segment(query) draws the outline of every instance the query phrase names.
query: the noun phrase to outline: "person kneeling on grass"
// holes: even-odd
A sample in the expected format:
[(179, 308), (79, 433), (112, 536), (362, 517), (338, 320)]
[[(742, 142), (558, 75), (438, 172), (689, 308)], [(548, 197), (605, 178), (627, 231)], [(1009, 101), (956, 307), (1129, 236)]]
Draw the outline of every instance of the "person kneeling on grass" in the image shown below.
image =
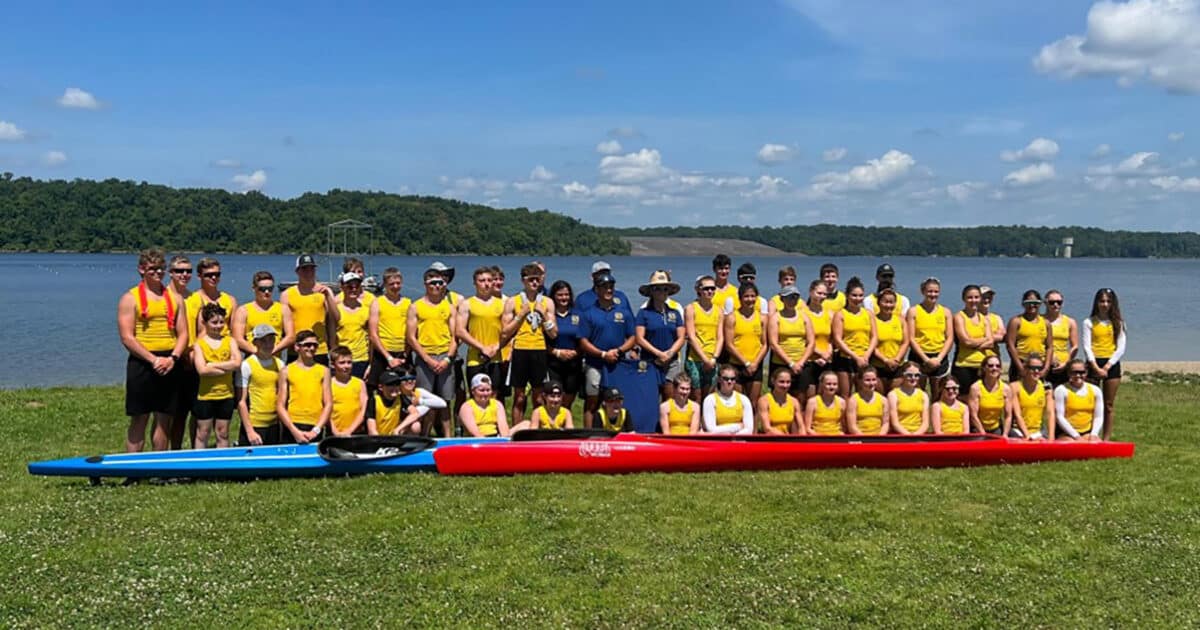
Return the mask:
[(341, 344), (329, 352), (333, 375), (330, 381), (330, 398), (332, 405), (330, 420), (330, 428), (333, 435), (339, 437), (346, 437), (356, 433), (362, 433), (365, 429), (363, 422), (368, 397), (366, 387), (363, 380), (353, 374), (356, 368), (352, 348)]
[(462, 427), (467, 434), (474, 437), (508, 437), (511, 433), (504, 407), (493, 398), (493, 386), (491, 378), (487, 374), (479, 373), (472, 377), (470, 397), (459, 409), (459, 417)]
[(719, 369), (716, 390), (704, 399), (702, 405), (702, 420), (705, 433), (724, 434), (752, 434), (754, 430), (754, 407), (747, 396), (735, 390), (739, 377), (739, 369), (727, 364)]
[(410, 367), (399, 370), (395, 369), (384, 370), (379, 379), (379, 390), (368, 399), (365, 414), (368, 435), (379, 435), (424, 434), (421, 422), (426, 413), (432, 409), (445, 409), (448, 403), (442, 398), (422, 389), (416, 388), (416, 376)]
[(607, 387), (602, 392), (602, 403), (595, 413), (598, 421), (598, 427), (604, 430), (618, 432), (634, 432), (632, 418), (623, 406), (624, 398), (623, 394), (616, 387)]
[(241, 365), (237, 389), (238, 409), (240, 420), (239, 445), (251, 445), (276, 444), (280, 442), (280, 425), (276, 409), (279, 378), (284, 366), (282, 360), (272, 354), (277, 340), (277, 333), (270, 324), (263, 323), (255, 326), (251, 334), (256, 352), (245, 359)]
[(1104, 397), (1101, 388), (1085, 380), (1088, 374), (1088, 363), (1081, 359), (1074, 359), (1067, 364), (1068, 382), (1054, 389), (1055, 413), (1059, 427), (1058, 439), (1068, 441), (1101, 441), (1102, 432), (1105, 419)]
[(216, 424), (216, 446), (220, 448), (229, 447), (229, 428), (236, 402), (233, 393), (233, 373), (241, 366), (241, 353), (231, 336), (224, 334), (226, 310), (214, 302), (203, 305), (200, 312), (204, 330), (193, 346), (193, 361), (200, 378), (199, 391), (192, 410), (196, 423), (195, 449), (208, 448), (209, 434)]
[(299, 354), (298, 360), (286, 366), (279, 382), (276, 408), (279, 419), (284, 429), (281, 433), (281, 442), (303, 444), (318, 441), (332, 411), (328, 368), (316, 362), (316, 354), (319, 344), (317, 334), (310, 330), (302, 330), (297, 335), (295, 347)]

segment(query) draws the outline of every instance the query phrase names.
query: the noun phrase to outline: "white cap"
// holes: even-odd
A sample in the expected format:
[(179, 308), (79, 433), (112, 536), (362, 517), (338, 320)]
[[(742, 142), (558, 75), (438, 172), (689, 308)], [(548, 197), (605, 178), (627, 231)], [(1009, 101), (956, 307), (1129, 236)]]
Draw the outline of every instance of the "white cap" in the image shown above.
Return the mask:
[(492, 382), (489, 376), (484, 373), (480, 373), (473, 376), (470, 383), (470, 389), (473, 390), (485, 383), (490, 386)]
[(363, 279), (362, 275), (352, 271), (345, 273), (341, 275), (340, 280), (343, 283), (347, 283), (353, 281), (362, 281)]
[(592, 265), (591, 270), (592, 274), (598, 273), (602, 271), (611, 271), (612, 267), (607, 262), (600, 260), (602, 261), (597, 261)]

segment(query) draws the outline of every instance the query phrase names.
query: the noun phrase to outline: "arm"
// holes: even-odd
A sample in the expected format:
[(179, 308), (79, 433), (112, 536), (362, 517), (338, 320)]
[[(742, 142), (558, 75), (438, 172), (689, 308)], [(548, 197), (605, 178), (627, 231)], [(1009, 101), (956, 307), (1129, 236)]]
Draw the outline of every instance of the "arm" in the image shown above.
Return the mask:
[(1078, 352), (1081, 344), (1078, 323), (1073, 319), (1068, 319), (1069, 325), (1069, 342), (1068, 361), (1074, 359)]
[(575, 428), (573, 420), (573, 416), (570, 410), (568, 409), (566, 410), (565, 429), (573, 429)]
[(707, 363), (709, 358), (703, 349), (695, 325), (695, 310), (696, 306), (694, 303), (685, 307), (685, 324), (686, 332), (690, 348), (701, 360), (701, 362)]
[(862, 355), (858, 357), (858, 364), (860, 368), (865, 368), (868, 364), (870, 358), (874, 352), (878, 344), (878, 340), (877, 325), (875, 317), (869, 315), (870, 333), (869, 343), (868, 347)]
[[(954, 343), (954, 335), (952, 317), (946, 317), (945, 341), (941, 350), (938, 355), (934, 358), (939, 364), (945, 360), (949, 353)], [(950, 313), (948, 308), (939, 305), (938, 308), (943, 309), (943, 312), (949, 315)]]
[[(900, 424), (899, 417), (898, 407), (895, 390), (892, 390), (887, 397), (887, 402), (888, 412), (886, 417), (889, 419), (893, 432), (905, 435), (910, 433)], [(808, 410), (807, 421), (811, 424), (811, 413), (815, 409), (814, 398), (808, 401)]]
[(1092, 320), (1090, 317), (1084, 320), (1080, 336), (1081, 338), (1080, 344), (1084, 352), (1085, 357), (1089, 364), (1099, 370), (1092, 348), (1091, 334), (1092, 330)]
[(778, 311), (773, 311), (768, 318), (766, 330), (768, 345), (774, 357), (782, 360), (782, 363), (790, 366), (794, 364), (797, 358), (790, 357), (779, 344), (779, 315)]
[(701, 423), (700, 416), (701, 404), (694, 404), (692, 407), (692, 417), (689, 429), (691, 435), (699, 434), (701, 431)]
[[(736, 315), (730, 315), (725, 317), (722, 325), (725, 330), (725, 334), (727, 338), (732, 340), (734, 337), (735, 319)], [(735, 344), (730, 343), (728, 347), (728, 352), (731, 358), (735, 358), (739, 362), (744, 365), (750, 363), (747, 359), (741, 355)]]
[(510, 297), (505, 300), (502, 318), (500, 345), (502, 346), (508, 343), (515, 335), (528, 311), (529, 303), (525, 303), (520, 313), (516, 312), (514, 298)]
[(283, 350), (290, 347), (294, 344), (296, 334), (291, 309), (285, 306), (281, 308), (281, 315), (283, 330), (283, 337), (277, 340), (276, 344), (272, 351), (272, 354), (277, 354)]
[(673, 357), (678, 356), (685, 346), (687, 341), (686, 329), (683, 325), (676, 327), (676, 340), (666, 352), (667, 357)]
[(369, 341), (372, 348), (386, 358), (390, 355), (379, 337), (379, 305), (380, 299), (375, 299), (372, 303), (369, 309), (368, 328)]
[(1017, 335), (1021, 316), (1017, 315), (1010, 319), (1007, 328), (1006, 340), (1005, 344), (1012, 364), (1018, 371), (1018, 375), (1023, 369), (1023, 364), (1016, 346)]
[(511, 430), (508, 423), (504, 405), (497, 404), (496, 418), (499, 435), (505, 437), (509, 437), (511, 433)]
[(844, 339), (844, 319), (842, 311), (834, 313), (831, 325), (831, 334), (834, 345), (842, 355), (847, 357), (854, 356), (853, 352), (846, 343)]
[(1045, 420), (1043, 424), (1043, 435), (1049, 440), (1054, 440), (1056, 432), (1057, 418), (1054, 394), (1053, 391), (1047, 393), (1044, 413)]
[(930, 414), (932, 426), (934, 434), (939, 435), (944, 434), (942, 422), (941, 404), (933, 404), (931, 407), (931, 412)]
[(852, 394), (849, 398), (846, 404), (845, 416), (847, 433), (851, 435), (861, 435), (862, 433), (859, 429), (857, 423), (857, 397)]
[(359, 401), (358, 410), (354, 419), (346, 430), (346, 435), (351, 435), (364, 423), (367, 400), (367, 390), (365, 382), (360, 384)]
[(669, 434), (669, 421), (668, 417), (669, 411), (669, 407), (672, 403), (671, 399), (659, 405), (659, 421), (660, 433), (665, 434)]
[(760, 326), (760, 342), (758, 351), (753, 359), (753, 363), (756, 368), (760, 366), (765, 357), (768, 350), (766, 330), (766, 326)]
[(769, 416), (769, 406), (768, 399), (769, 393), (761, 396), (755, 405), (759, 426), (763, 434), (781, 434), (781, 432), (775, 429), (771, 424)]
[(928, 432), (930, 424), (930, 402), (928, 396), (922, 396), (923, 401), (922, 420), (921, 424), (916, 433), (919, 434), (924, 434)]
[(548, 342), (557, 338), (558, 332), (556, 315), (552, 306), (552, 301), (548, 299), (542, 299), (541, 304), (539, 308), (542, 314), (542, 323), (543, 333)]
[(735, 393), (735, 395), (740, 397), (742, 402), (743, 417), (741, 427), (736, 433), (742, 435), (754, 433), (754, 405), (745, 394)]
[(1009, 387), (1002, 388), (1005, 399), (1004, 410), (1004, 416), (1002, 424), (1003, 430), (1003, 434), (1006, 438), (1010, 433), (1015, 420), (1020, 431), (1025, 438), (1028, 439), (1028, 430), (1023, 420), (1014, 418), (1014, 409), (1017, 405), (1015, 396)]
[(800, 317), (804, 318), (806, 326), (806, 340), (805, 351), (797, 362), (802, 366), (811, 359), (815, 350), (815, 333), (811, 319), (807, 311), (803, 311), (799, 313)]
[(249, 353), (254, 353), (255, 349), (251, 343), (246, 338), (247, 306), (242, 305), (236, 310), (231, 319), (230, 324), (230, 333), (238, 348)]
[(433, 367), (436, 363), (433, 358), (418, 341), (418, 318), (416, 304), (415, 300), (408, 310), (406, 317), (407, 322), (406, 329), (406, 339), (408, 348), (412, 350), (425, 365)]
[(330, 383), (331, 377), (331, 373), (329, 369), (325, 369), (322, 378), (322, 411), (316, 424), (312, 430), (314, 439), (320, 433), (321, 429), (327, 425), (332, 412), (332, 400)]
[(639, 324), (635, 326), (635, 345), (641, 348), (659, 361), (665, 361), (668, 355), (657, 350), (645, 337), (646, 326), (640, 323), (641, 319), (639, 316)]
[(1095, 397), (1095, 403), (1093, 409), (1092, 429), (1090, 433), (1090, 437), (1095, 440), (1100, 441), (1104, 424), (1104, 402), (1102, 389), (1097, 386), (1087, 382), (1085, 385), (1093, 390)]
[[(910, 341), (915, 339), (915, 306), (905, 315), (905, 322), (906, 336)], [(911, 349), (923, 363), (930, 361), (930, 358), (918, 344), (912, 342)]]
[(248, 389), (251, 372), (250, 366), (244, 362), (240, 368), (235, 387), (235, 397), (237, 401), (237, 409), (240, 421), (246, 433), (247, 438), (251, 445), (262, 445), (262, 439), (255, 429), (250, 421), (249, 408), (249, 398)]
[(810, 398), (806, 401), (803, 420), (803, 432), (806, 434), (813, 434), (813, 423), (817, 402), (817, 397), (815, 396)]
[(1112, 357), (1108, 360), (1108, 365), (1117, 364), (1125, 352), (1126, 348), (1126, 335), (1123, 323), (1122, 324), (1122, 328), (1116, 334), (1116, 347)]
[(883, 414), (880, 429), (878, 435), (887, 435), (890, 427), (891, 405), (890, 401), (887, 396), (883, 396), (882, 404), (883, 408), (882, 410)]
[(1061, 432), (1075, 439), (1081, 437), (1068, 420), (1065, 413), (1065, 403), (1067, 394), (1066, 385), (1061, 385), (1055, 388), (1053, 396), (1055, 408), (1055, 413), (1058, 423), (1058, 428)]
[(794, 415), (793, 422), (797, 430), (797, 435), (804, 435), (808, 433), (805, 428), (804, 411), (804, 407), (794, 398), (792, 398), (793, 402)]
[(980, 382), (976, 381), (971, 387), (969, 391), (968, 402), (969, 419), (972, 426), (973, 430), (979, 433), (983, 433), (984, 429), (978, 416), (980, 392)]
[(282, 426), (291, 433), (296, 442), (303, 444), (308, 442), (307, 436), (296, 428), (288, 412), (287, 407), (289, 392), (289, 386), (287, 380), (287, 372), (288, 368), (286, 365), (278, 377), (277, 390), (277, 400), (276, 409), (277, 415)]
[(463, 428), (469, 436), (478, 437), (484, 437), (480, 431), (475, 421), (474, 410), (472, 406), (468, 403), (464, 403), (459, 410), (459, 420)]
[(702, 405), (702, 419), (704, 432), (709, 433), (716, 433), (715, 394), (710, 394), (704, 398)]

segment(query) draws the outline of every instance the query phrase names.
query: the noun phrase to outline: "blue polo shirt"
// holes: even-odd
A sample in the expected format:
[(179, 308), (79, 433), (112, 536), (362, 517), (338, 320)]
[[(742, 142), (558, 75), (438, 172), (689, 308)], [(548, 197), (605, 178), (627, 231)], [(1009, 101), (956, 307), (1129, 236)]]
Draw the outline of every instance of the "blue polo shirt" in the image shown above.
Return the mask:
[(650, 344), (660, 351), (666, 351), (676, 342), (678, 329), (684, 325), (683, 320), (678, 312), (669, 307), (665, 307), (665, 312), (657, 312), (648, 306), (639, 311), (635, 319), (635, 326), (645, 327), (644, 337)]
[(566, 315), (556, 315), (557, 335), (551, 344), (551, 349), (564, 349), (577, 350), (578, 342), (581, 337), (580, 330), (582, 323), (582, 314), (577, 308), (571, 308)]
[[(574, 302), (574, 306), (580, 313), (584, 313), (598, 302), (598, 297), (595, 292), (593, 287), (576, 296)], [(626, 311), (631, 320), (634, 314), (632, 308), (632, 304), (624, 293), (619, 290), (614, 290), (614, 304)]]
[[(588, 339), (598, 350), (606, 351), (620, 347), (629, 338), (634, 336), (635, 330), (634, 318), (625, 310), (617, 306), (615, 302), (607, 309), (601, 308), (598, 303), (583, 311), (579, 328), (579, 337)], [(586, 356), (585, 361), (593, 367), (601, 367), (605, 362), (598, 357)]]

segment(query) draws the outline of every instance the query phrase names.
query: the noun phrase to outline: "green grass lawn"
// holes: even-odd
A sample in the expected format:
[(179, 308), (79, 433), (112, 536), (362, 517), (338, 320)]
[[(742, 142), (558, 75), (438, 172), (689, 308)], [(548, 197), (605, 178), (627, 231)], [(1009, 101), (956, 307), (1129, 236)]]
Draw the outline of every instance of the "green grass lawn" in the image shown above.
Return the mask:
[(25, 470), (26, 461), (121, 450), (125, 422), (119, 388), (0, 391), (0, 622), (1, 626), (399, 626), (712, 626), (781, 625), (843, 627), (856, 622), (879, 626), (991, 626), (1024, 627), (1197, 626), (1200, 620), (1200, 449), (1195, 435), (1200, 389), (1190, 384), (1129, 384), (1121, 390), (1116, 435), (1138, 443), (1135, 459), (955, 470), (848, 470), (680, 475), (447, 478), (422, 474), (333, 479), (90, 487), (85, 480), (31, 477)]

